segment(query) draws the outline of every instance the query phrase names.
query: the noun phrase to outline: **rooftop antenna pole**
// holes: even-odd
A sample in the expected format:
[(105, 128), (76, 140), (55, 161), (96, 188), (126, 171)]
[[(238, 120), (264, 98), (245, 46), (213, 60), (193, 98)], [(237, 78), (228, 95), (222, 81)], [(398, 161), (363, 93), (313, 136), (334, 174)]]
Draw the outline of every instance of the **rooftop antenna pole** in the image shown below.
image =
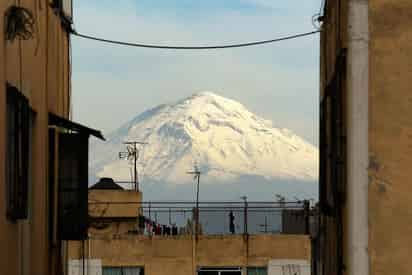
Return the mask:
[(277, 201), (280, 207), (283, 211), (284, 205), (285, 207), (285, 202), (286, 198), (282, 195), (278, 194), (275, 194), (276, 201)]
[(123, 144), (125, 144), (127, 148), (127, 152), (119, 152), (119, 158), (125, 158), (129, 160), (131, 159), (133, 160), (134, 168), (134, 172), (132, 182), (134, 182), (134, 189), (135, 191), (139, 191), (139, 184), (137, 166), (137, 162), (139, 155), (139, 149), (138, 151), (137, 145), (145, 145), (149, 143), (138, 141), (129, 141), (127, 142), (123, 142)]
[(248, 207), (247, 196), (242, 196), (241, 198), (244, 202), (244, 235), (248, 235)]
[(265, 214), (264, 224), (260, 224), (258, 225), (264, 228), (264, 231), (262, 232), (267, 233), (268, 233), (268, 226), (267, 217)]
[(196, 200), (196, 205), (195, 212), (196, 210), (195, 217), (195, 228), (196, 236), (197, 236), (199, 228), (199, 195), (200, 181), (200, 177), (201, 173), (196, 164), (194, 167), (194, 170), (192, 171), (187, 172), (187, 174), (191, 174), (194, 175), (194, 179), (197, 180)]

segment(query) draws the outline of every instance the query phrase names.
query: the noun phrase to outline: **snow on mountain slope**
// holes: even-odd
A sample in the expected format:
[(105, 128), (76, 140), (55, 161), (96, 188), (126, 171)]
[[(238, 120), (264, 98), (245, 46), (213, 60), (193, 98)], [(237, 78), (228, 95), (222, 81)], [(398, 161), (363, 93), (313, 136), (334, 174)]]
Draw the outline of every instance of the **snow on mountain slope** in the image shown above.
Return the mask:
[(269, 180), (276, 179), (287, 179), (307, 181), (317, 181), (318, 167), (318, 150), (313, 146), (288, 130), (273, 127), (271, 121), (265, 120), (250, 112), (240, 103), (209, 92), (203, 92), (182, 100), (174, 104), (162, 105), (147, 111), (141, 114), (108, 136), (108, 142), (103, 144), (93, 144), (91, 148), (92, 154), (92, 171), (96, 173), (97, 177), (112, 177), (118, 180), (130, 180), (130, 167), (127, 161), (118, 159), (118, 153), (123, 147), (122, 142), (136, 140), (147, 142), (141, 149), (138, 165), (141, 181), (164, 182), (178, 184), (192, 182), (192, 178), (187, 173), (196, 164), (203, 173), (201, 182), (211, 182), (216, 183), (233, 182), (243, 176), (261, 176)]

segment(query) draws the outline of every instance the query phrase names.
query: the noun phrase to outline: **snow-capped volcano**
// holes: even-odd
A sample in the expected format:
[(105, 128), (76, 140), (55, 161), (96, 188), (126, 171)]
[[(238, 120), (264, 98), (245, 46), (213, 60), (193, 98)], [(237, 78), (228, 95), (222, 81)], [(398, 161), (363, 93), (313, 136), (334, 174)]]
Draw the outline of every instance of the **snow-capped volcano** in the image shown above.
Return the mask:
[(138, 167), (140, 180), (144, 182), (164, 182), (178, 184), (192, 182), (192, 177), (187, 174), (196, 164), (202, 173), (202, 184), (213, 183), (235, 182), (243, 176), (256, 176), (263, 177), (269, 180), (282, 179), (289, 180), (313, 181), (317, 180), (318, 168), (318, 149), (287, 129), (275, 128), (270, 121), (263, 119), (247, 110), (243, 105), (233, 100), (225, 98), (209, 92), (203, 92), (172, 104), (161, 105), (142, 113), (110, 135), (106, 144), (92, 144), (92, 171), (96, 173), (97, 177), (112, 177), (117, 180), (130, 180), (130, 166), (127, 160), (120, 160), (117, 153), (124, 147), (123, 142), (138, 140), (148, 144), (141, 146)]

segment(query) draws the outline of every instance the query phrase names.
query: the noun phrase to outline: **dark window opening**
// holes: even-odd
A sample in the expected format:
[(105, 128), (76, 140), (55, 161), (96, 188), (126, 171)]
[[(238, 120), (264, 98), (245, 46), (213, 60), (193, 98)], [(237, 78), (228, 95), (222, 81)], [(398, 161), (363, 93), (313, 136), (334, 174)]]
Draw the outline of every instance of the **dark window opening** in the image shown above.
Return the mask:
[(87, 237), (88, 221), (88, 141), (90, 134), (104, 140), (104, 138), (101, 132), (84, 126), (53, 114), (49, 112), (49, 204), (53, 209), (57, 209), (57, 213), (52, 210), (49, 211), (49, 236), (51, 240), (85, 240)]
[(19, 92), (17, 88), (8, 85), (6, 99), (6, 136), (6, 189), (6, 214), (9, 220), (27, 219), (28, 215), (28, 199), (29, 177), (30, 149), (30, 137), (31, 115), (31, 111), (28, 100), (23, 94)]
[(333, 77), (326, 87), (323, 99), (321, 103), (320, 119), (320, 147), (322, 148), (320, 158), (320, 184), (319, 188), (320, 200), (320, 209), (321, 215), (319, 220), (321, 231), (318, 242), (319, 249), (315, 261), (320, 260), (322, 274), (335, 275), (343, 274), (344, 266), (343, 239), (343, 209), (346, 198), (346, 106), (346, 61), (345, 50), (342, 50), (336, 61), (335, 70)]
[(345, 52), (343, 51), (336, 62), (335, 75), (325, 89), (325, 94), (321, 103), (320, 110), (320, 147), (322, 148), (320, 158), (320, 204), (323, 214), (334, 216), (336, 212), (345, 202), (346, 176), (346, 129), (345, 112), (346, 96), (343, 92), (346, 90), (344, 86), (346, 82), (346, 63)]
[(49, 226), (48, 228), (49, 238), (50, 242), (49, 243), (51, 247), (55, 246), (57, 242), (56, 218), (57, 212), (55, 205), (56, 201), (56, 152), (55, 148), (56, 148), (56, 128), (49, 128), (49, 139), (48, 174), (48, 205), (49, 203), (48, 212), (48, 216), (49, 214), (48, 221)]
[(141, 267), (103, 267), (102, 272), (103, 270), (102, 275), (144, 275), (144, 269)]
[(87, 238), (88, 216), (88, 136), (89, 135), (74, 133), (59, 133), (58, 138), (58, 227), (59, 239), (64, 240), (83, 240)]
[(247, 270), (247, 275), (267, 275), (267, 268), (265, 267), (248, 267)]

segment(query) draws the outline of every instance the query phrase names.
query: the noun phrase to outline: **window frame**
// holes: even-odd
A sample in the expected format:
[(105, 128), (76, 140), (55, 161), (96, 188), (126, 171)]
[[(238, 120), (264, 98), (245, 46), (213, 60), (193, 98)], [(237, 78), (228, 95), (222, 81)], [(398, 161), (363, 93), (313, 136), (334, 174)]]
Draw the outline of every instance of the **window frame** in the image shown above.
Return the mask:
[(199, 275), (203, 273), (201, 272), (214, 272), (217, 274), (215, 275), (220, 275), (224, 273), (238, 273), (243, 274), (242, 271), (243, 270), (242, 267), (199, 267), (197, 271), (197, 274)]
[(31, 132), (33, 121), (32, 111), (30, 107), (29, 100), (14, 86), (7, 84), (6, 89), (6, 145), (5, 160), (6, 176), (5, 180), (6, 194), (6, 215), (7, 219), (13, 222), (20, 220), (28, 219), (29, 214), (29, 188), (31, 164)]
[(118, 269), (120, 270), (120, 274), (124, 275), (124, 269), (128, 269), (133, 268), (140, 269), (139, 275), (143, 275), (145, 274), (144, 271), (144, 267), (142, 266), (102, 266), (102, 274), (104, 274), (104, 270), (105, 268)]
[(88, 220), (88, 145), (89, 135), (81, 133), (65, 132), (59, 131), (57, 141), (58, 147), (57, 192), (57, 205), (54, 198), (51, 202), (57, 206), (57, 226), (58, 232), (57, 236), (59, 240), (83, 240), (87, 239)]
[[(269, 274), (268, 273), (268, 267), (266, 266), (248, 266), (246, 269), (246, 275), (253, 274), (255, 274), (257, 270), (263, 270), (265, 271), (265, 275)], [(253, 273), (248, 273), (250, 272), (255, 272)]]
[[(49, 166), (55, 167), (55, 173), (49, 173), (49, 205), (54, 205), (57, 209), (57, 213), (49, 210), (49, 228), (50, 232), (49, 237), (52, 241), (55, 237), (58, 240), (83, 240), (87, 239), (87, 231), (89, 223), (88, 218), (88, 155), (89, 137), (92, 135), (100, 139), (105, 140), (101, 132), (87, 127), (64, 118), (49, 112), (49, 134), (55, 131), (55, 134), (51, 134), (49, 142), (53, 140), (56, 145), (49, 148)], [(58, 162), (56, 167), (54, 159)], [(57, 232), (52, 232), (54, 227)]]

